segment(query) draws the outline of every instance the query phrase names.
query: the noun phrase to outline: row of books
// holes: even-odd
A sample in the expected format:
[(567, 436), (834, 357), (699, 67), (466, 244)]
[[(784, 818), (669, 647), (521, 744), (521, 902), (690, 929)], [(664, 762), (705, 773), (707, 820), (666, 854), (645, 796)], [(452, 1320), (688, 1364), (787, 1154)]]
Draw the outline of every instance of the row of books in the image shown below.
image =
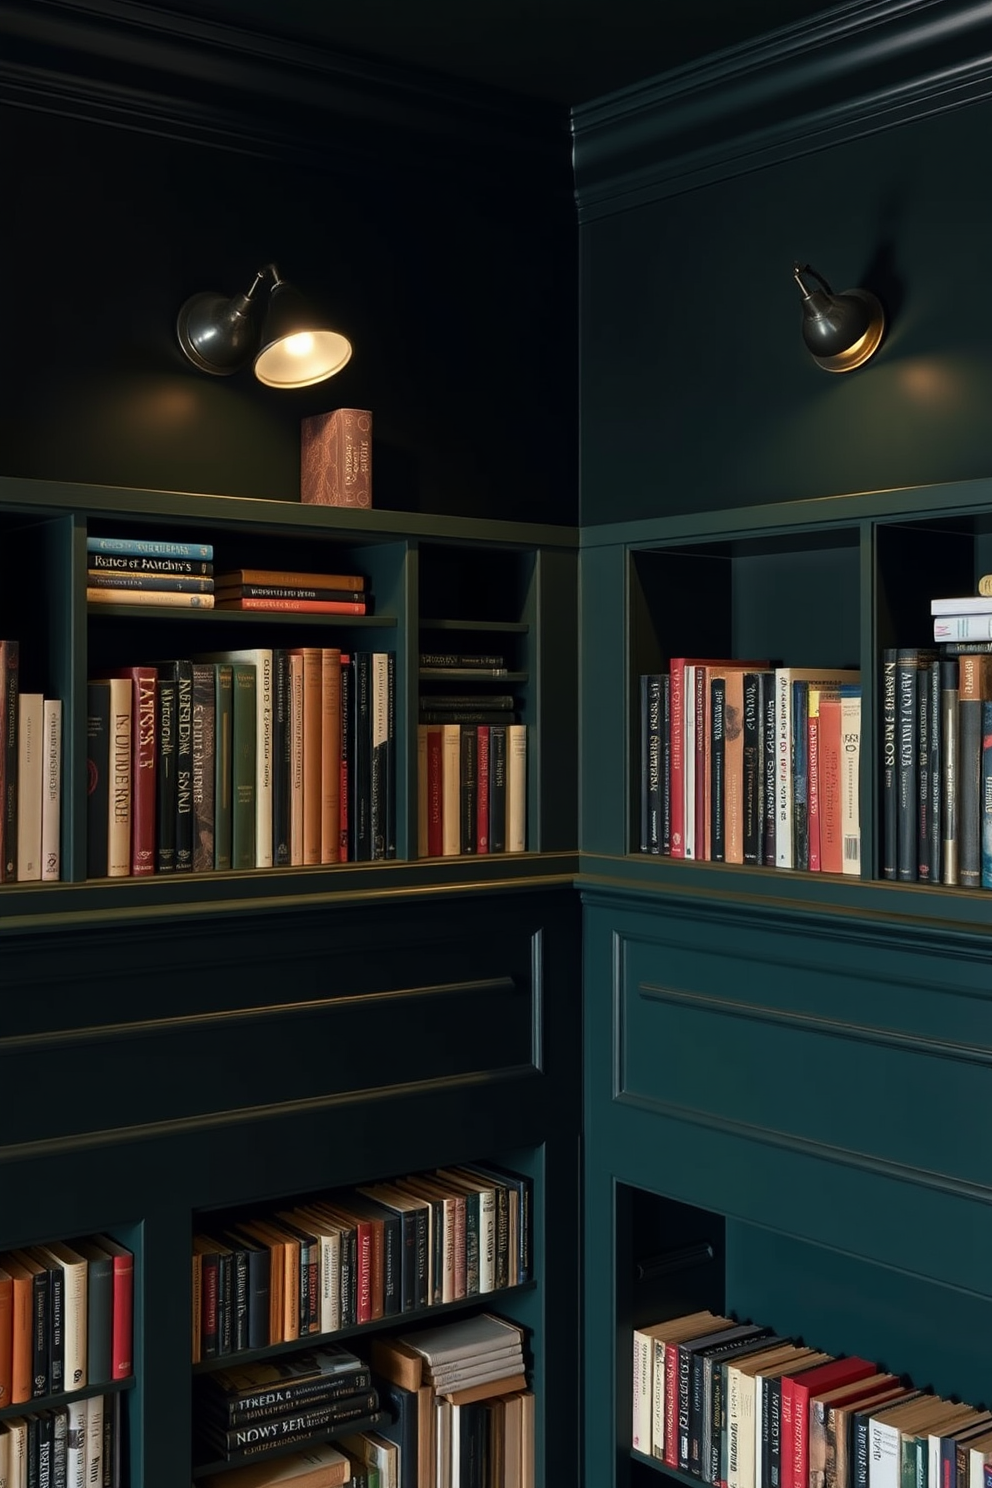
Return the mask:
[[(350, 1430), (346, 1419), (317, 1428), (334, 1437), (332, 1443), (312, 1443), (290, 1455), (271, 1456), (276, 1447), (249, 1441), (222, 1475), (205, 1478), (208, 1488), (267, 1488), (280, 1483), (295, 1488), (335, 1488), (342, 1483), (371, 1488), (532, 1488), (535, 1480), (534, 1395), (527, 1389), (521, 1327), (493, 1314), (485, 1313), (438, 1326), (371, 1338), (363, 1359), (342, 1349), (323, 1349), (218, 1371), (197, 1381), (195, 1405), (198, 1420), (210, 1419), (213, 1428), (206, 1444), (216, 1451), (219, 1429), (228, 1434), (247, 1419), (278, 1422), (284, 1446), (292, 1443), (294, 1417), (319, 1414), (319, 1401), (331, 1406), (354, 1393), (374, 1395), (379, 1405), (378, 1420), (360, 1430)], [(348, 1379), (360, 1382), (352, 1392)]]
[(70, 1488), (84, 1484), (88, 1488), (120, 1488), (124, 1481), (122, 1470), (121, 1395), (116, 1394), (73, 1401), (63, 1406), (0, 1420), (0, 1482), (7, 1488), (29, 1488), (60, 1484)]
[(90, 604), (159, 605), (188, 608), (319, 614), (364, 615), (372, 612), (372, 602), (364, 575), (241, 568), (215, 573), (213, 544), (197, 542), (150, 542), (144, 539), (87, 538), (87, 599)]
[(393, 1180), (311, 1197), (307, 1201), (243, 1218), (192, 1237), (192, 1359), (196, 1362), (320, 1334), (515, 1286), (531, 1278), (531, 1178), (495, 1165), (471, 1164), (398, 1177)]
[(124, 668), (112, 677), (92, 679), (88, 691), (88, 877), (100, 877), (379, 860), (395, 856), (394, 654), (308, 647), (235, 650)]
[(883, 829), (882, 877), (896, 881), (992, 888), (992, 654), (955, 653), (974, 643), (950, 643), (936, 648), (887, 648), (882, 655), (881, 773)]
[(640, 677), (640, 851), (673, 857), (850, 874), (860, 873), (859, 783), (861, 724), (860, 672), (852, 669), (769, 667), (768, 663), (673, 657), (667, 673), (646, 674)]
[(22, 690), (20, 682), (20, 642), (15, 639), (0, 640), (0, 881), (58, 881), (61, 875), (61, 797), (62, 701)]
[(984, 1469), (992, 1460), (992, 1413), (914, 1388), (906, 1379), (858, 1356), (840, 1358), (775, 1334), (773, 1329), (703, 1311), (634, 1330), (632, 1446), (658, 1462), (721, 1488), (897, 1488), (910, 1482), (916, 1488), (985, 1488)]
[(444, 722), (418, 724), (418, 857), (429, 857), (525, 851), (526, 846), (527, 726), (515, 722), (475, 723)]
[(132, 1374), (133, 1252), (104, 1234), (64, 1242), (56, 1241), (0, 1253), (0, 1406), (9, 1406), (124, 1379)]

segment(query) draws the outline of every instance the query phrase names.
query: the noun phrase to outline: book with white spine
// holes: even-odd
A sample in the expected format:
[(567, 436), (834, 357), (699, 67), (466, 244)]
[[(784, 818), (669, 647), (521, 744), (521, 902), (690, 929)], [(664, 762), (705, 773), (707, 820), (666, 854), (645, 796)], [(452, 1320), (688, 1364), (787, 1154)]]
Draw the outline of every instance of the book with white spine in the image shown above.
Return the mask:
[(41, 877), (43, 881), (59, 881), (61, 874), (61, 819), (62, 707), (61, 699), (45, 699), (43, 705), (44, 756), (43, 773)]

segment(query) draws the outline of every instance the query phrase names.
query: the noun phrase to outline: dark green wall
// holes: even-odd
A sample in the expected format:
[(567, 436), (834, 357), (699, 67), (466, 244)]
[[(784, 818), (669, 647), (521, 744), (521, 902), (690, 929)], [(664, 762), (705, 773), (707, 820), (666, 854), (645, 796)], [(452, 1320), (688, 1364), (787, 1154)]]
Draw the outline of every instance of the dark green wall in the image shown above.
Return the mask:
[[(375, 504), (392, 509), (575, 522), (575, 232), (565, 122), (540, 138), (552, 162), (542, 188), (488, 175), (492, 152), (470, 180), (443, 158), (444, 133), (463, 126), (454, 116), (408, 169), (390, 153), (360, 158), (354, 143), (306, 149), (302, 161), (248, 154), (236, 137), (229, 149), (6, 104), (0, 87), (4, 229), (0, 237), (0, 267), (5, 285), (4, 340), (10, 357), (0, 413), (0, 466), (4, 474), (298, 500), (299, 420), (339, 405), (371, 406), (375, 415)], [(270, 260), (348, 328), (356, 350), (350, 366), (329, 384), (291, 394), (262, 388), (249, 372), (218, 380), (197, 372), (182, 357), (172, 335), (177, 309), (189, 294), (202, 290), (245, 291), (258, 267)]]
[[(582, 419), (581, 520), (597, 523), (983, 476), (992, 468), (992, 303), (984, 293), (985, 267), (992, 255), (992, 218), (983, 179), (992, 132), (992, 103), (981, 102), (752, 170), (587, 222), (582, 231)], [(812, 363), (800, 342), (800, 300), (790, 274), (795, 259), (812, 262), (838, 291), (861, 283), (875, 290), (890, 313), (890, 332), (873, 362), (850, 376), (827, 375)]]

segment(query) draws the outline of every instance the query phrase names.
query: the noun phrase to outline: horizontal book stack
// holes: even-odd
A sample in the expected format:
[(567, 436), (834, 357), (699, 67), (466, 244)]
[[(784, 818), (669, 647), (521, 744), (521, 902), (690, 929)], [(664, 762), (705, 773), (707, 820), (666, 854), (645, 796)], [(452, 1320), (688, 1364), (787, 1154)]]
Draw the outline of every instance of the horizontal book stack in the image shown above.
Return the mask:
[(55, 1241), (0, 1253), (0, 1408), (128, 1378), (132, 1372), (133, 1253), (105, 1234), (69, 1241)]
[(274, 613), (364, 615), (372, 613), (373, 604), (365, 576), (352, 574), (320, 573), (259, 569), (236, 569), (216, 575), (216, 608)]
[(240, 1218), (192, 1236), (192, 1358), (197, 1362), (319, 1335), (515, 1286), (531, 1279), (531, 1178), (495, 1165), (476, 1165), (438, 1169), (351, 1189), (328, 1191), (298, 1203)]
[(353, 1481), (348, 1457), (337, 1447), (326, 1442), (268, 1460), (255, 1461), (239, 1467), (225, 1468), (218, 1474), (204, 1476), (200, 1481), (208, 1488), (339, 1488)]
[(931, 602), (935, 642), (932, 647), (900, 647), (883, 650), (881, 703), (882, 877), (890, 880), (992, 889), (992, 638), (992, 574), (979, 582), (986, 592), (971, 596), (936, 599)]
[(673, 657), (667, 672), (640, 676), (640, 792), (639, 847), (642, 852), (689, 859), (858, 875), (861, 861), (860, 788), (861, 695), (859, 671), (851, 669), (776, 667), (754, 661)]
[[(424, 1484), (458, 1483), (467, 1488), (485, 1488), (493, 1482), (511, 1488), (525, 1488), (534, 1482), (534, 1396), (526, 1387), (522, 1327), (488, 1312), (435, 1327), (413, 1330), (373, 1344), (372, 1361), (397, 1388), (388, 1398), (396, 1405), (392, 1434), (398, 1453), (396, 1488), (418, 1488)], [(390, 1428), (379, 1428), (380, 1435), (388, 1435)]]
[(986, 1488), (985, 1469), (992, 1461), (992, 1412), (944, 1399), (861, 1357), (836, 1357), (775, 1333), (772, 1329), (703, 1311), (639, 1328), (633, 1334), (632, 1446), (658, 1463), (722, 1488), (937, 1488)]
[(341, 1346), (331, 1344), (323, 1348), (199, 1376), (194, 1389), (194, 1430), (202, 1460), (240, 1463), (262, 1458), (293, 1444), (308, 1445), (350, 1427), (376, 1425), (380, 1417), (379, 1400), (368, 1365)]
[(62, 702), (22, 688), (20, 643), (16, 640), (0, 640), (0, 882), (59, 881), (61, 873)]
[(90, 536), (87, 540), (87, 600), (89, 604), (159, 606), (205, 609), (214, 608), (213, 544), (200, 542)]
[(41, 1488), (41, 1484), (93, 1485), (97, 1488), (121, 1488), (125, 1481), (122, 1464), (121, 1395), (94, 1396), (22, 1416), (10, 1416), (0, 1422), (0, 1482), (7, 1488)]
[(375, 861), (395, 856), (395, 690), (393, 653), (360, 651), (350, 655), (330, 646), (231, 650), (134, 665), (89, 682), (87, 729), (89, 773), (87, 871), (92, 878)]

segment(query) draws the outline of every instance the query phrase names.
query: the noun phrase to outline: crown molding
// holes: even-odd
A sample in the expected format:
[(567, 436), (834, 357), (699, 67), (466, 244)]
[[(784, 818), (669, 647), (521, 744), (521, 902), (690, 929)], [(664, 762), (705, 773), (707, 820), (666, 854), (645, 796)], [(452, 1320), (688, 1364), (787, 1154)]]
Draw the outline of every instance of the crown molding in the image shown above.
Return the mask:
[(850, 0), (823, 17), (796, 24), (572, 110), (576, 191), (580, 222), (616, 213), (922, 117), (982, 100), (992, 93), (992, 3), (964, 3), (960, 0)]
[(392, 163), (397, 169), (440, 167), (479, 178), (496, 169), (523, 185), (571, 189), (568, 111), (554, 105), (412, 69), (378, 63), (211, 20), (188, 16), (142, 0), (0, 0), (0, 102), (265, 156), (312, 161)]

